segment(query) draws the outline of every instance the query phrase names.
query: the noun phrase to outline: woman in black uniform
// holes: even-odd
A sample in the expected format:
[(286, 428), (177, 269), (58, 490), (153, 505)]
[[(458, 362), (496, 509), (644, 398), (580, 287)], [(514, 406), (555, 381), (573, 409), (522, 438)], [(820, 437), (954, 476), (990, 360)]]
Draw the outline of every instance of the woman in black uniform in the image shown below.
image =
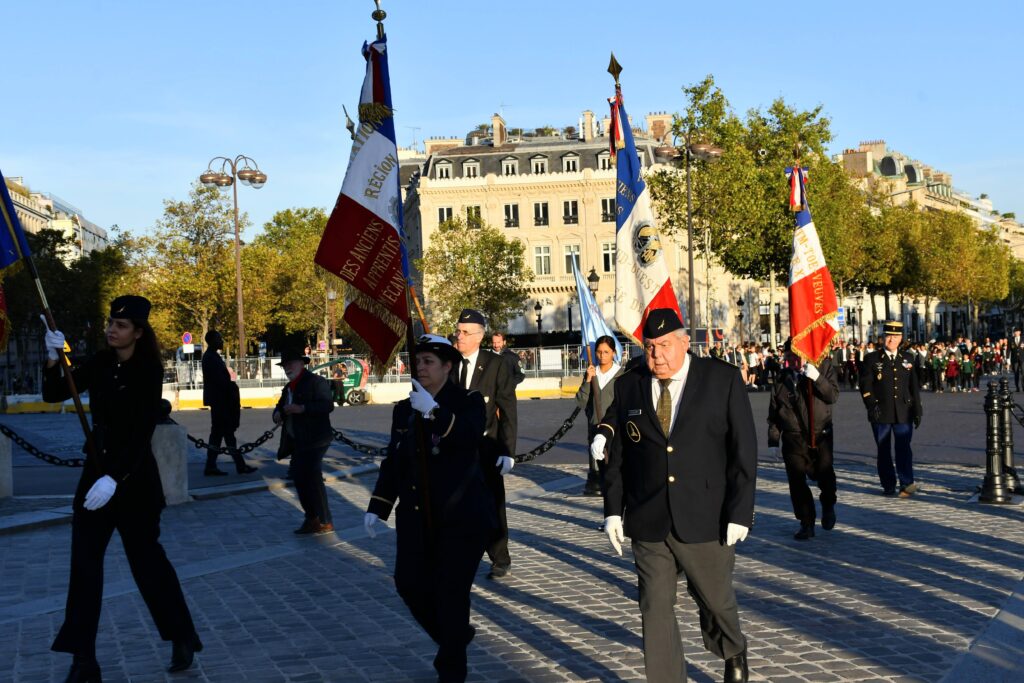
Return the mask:
[[(387, 519), (397, 499), (397, 551), (394, 577), (397, 591), (419, 624), (439, 646), (434, 665), (443, 683), (464, 681), (467, 674), (466, 649), (475, 632), (469, 624), (471, 586), (487, 541), (496, 526), (495, 504), (484, 480), (482, 467), (493, 466), (493, 460), (482, 464), (480, 449), (486, 423), (484, 399), (479, 392), (465, 390), (448, 379), (452, 366), (462, 358), (446, 338), (434, 335), (423, 335), (416, 344), (413, 386), (410, 398), (395, 405), (389, 446), (365, 518), (366, 531), (373, 537), (381, 519)], [(422, 419), (423, 454), (417, 452), (415, 421)], [(422, 478), (420, 463), (426, 461), (427, 478)]]
[[(98, 352), (72, 371), (78, 390), (89, 391), (95, 452), (89, 454), (73, 501), (71, 567), (65, 620), (51, 648), (55, 651), (71, 653), (74, 658), (66, 682), (101, 681), (95, 646), (102, 600), (104, 553), (115, 528), (119, 532), (132, 575), (163, 639), (173, 641), (169, 673), (187, 669), (202, 646), (197, 635), (177, 577), (158, 540), (160, 515), (165, 503), (158, 468), (150, 445), (160, 409), (162, 370), (158, 341), (147, 320), (151, 302), (140, 296), (120, 296), (112, 302), (106, 330), (107, 349)], [(49, 402), (62, 402), (71, 396), (57, 360), (58, 350), (64, 347), (64, 336), (58, 330), (46, 333), (45, 342), (49, 357), (43, 383), (43, 399)]]

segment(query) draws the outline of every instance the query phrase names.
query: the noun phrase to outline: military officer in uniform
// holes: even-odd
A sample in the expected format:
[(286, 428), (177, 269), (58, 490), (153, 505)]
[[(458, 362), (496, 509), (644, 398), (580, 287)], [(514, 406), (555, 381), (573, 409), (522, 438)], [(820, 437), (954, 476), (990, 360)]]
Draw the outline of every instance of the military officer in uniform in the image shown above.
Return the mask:
[[(919, 488), (913, 473), (911, 441), (914, 429), (921, 424), (922, 406), (913, 360), (910, 355), (899, 350), (903, 335), (903, 323), (891, 320), (884, 325), (883, 349), (866, 354), (860, 368), (859, 386), (877, 446), (877, 468), (884, 494), (897, 495), (903, 498), (910, 498)], [(895, 441), (895, 468), (892, 453), (891, 441)]]
[(508, 576), (511, 570), (503, 477), (514, 467), (517, 427), (517, 409), (514, 378), (509, 374), (507, 364), (500, 356), (480, 349), (487, 321), (480, 312), (472, 309), (464, 309), (458, 317), (454, 346), (461, 356), (457, 365), (452, 368), (453, 379), (465, 389), (479, 392), (483, 397), (486, 409), (486, 430), (483, 451), (491, 457), (491, 465), (484, 467), (484, 475), (494, 500), (498, 524), (487, 547), (487, 553), (492, 565), (487, 578), (500, 580)]
[[(398, 500), (396, 527), (398, 537), (394, 578), (397, 591), (419, 624), (439, 646), (434, 663), (442, 682), (464, 682), (467, 672), (466, 648), (475, 633), (469, 623), (471, 586), (482, 552), (496, 525), (494, 502), (484, 479), (484, 471), (493, 468), (493, 460), (481, 450), (486, 414), (482, 394), (459, 387), (448, 375), (462, 357), (444, 337), (426, 334), (416, 344), (413, 391), (394, 407), (390, 442), (363, 522), (369, 535), (374, 538), (380, 519), (387, 519)], [(416, 420), (420, 421), (424, 442), (418, 446)], [(426, 464), (426, 478), (420, 465)]]
[(620, 554), (624, 535), (631, 538), (638, 581), (646, 677), (652, 683), (686, 681), (685, 662), (675, 610), (678, 575), (685, 572), (689, 592), (698, 605), (704, 646), (725, 661), (725, 682), (747, 681), (747, 642), (741, 631), (732, 579), (736, 542), (744, 540), (753, 523), (757, 446), (752, 411), (738, 368), (723, 361), (689, 355), (689, 339), (675, 310), (652, 309), (643, 327), (646, 364), (625, 373), (616, 380), (615, 396), (591, 444), (591, 454), (599, 460), (607, 455), (604, 496), (605, 530), (614, 549)]

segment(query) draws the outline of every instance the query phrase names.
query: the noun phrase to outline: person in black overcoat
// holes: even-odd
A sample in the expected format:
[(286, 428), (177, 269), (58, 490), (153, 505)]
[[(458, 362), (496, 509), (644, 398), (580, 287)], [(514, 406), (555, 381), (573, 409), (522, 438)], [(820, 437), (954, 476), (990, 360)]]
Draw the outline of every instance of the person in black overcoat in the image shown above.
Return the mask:
[(494, 499), (498, 525), (487, 547), (487, 554), (491, 562), (488, 578), (500, 580), (511, 573), (511, 561), (508, 545), (508, 533), (503, 476), (513, 469), (517, 434), (517, 406), (514, 380), (508, 372), (508, 367), (501, 357), (480, 348), (486, 325), (485, 319), (480, 312), (465, 308), (458, 318), (454, 345), (461, 355), (460, 363), (452, 369), (453, 378), (464, 388), (479, 392), (483, 397), (486, 409), (486, 430), (483, 451), (490, 456), (492, 464), (484, 468), (484, 475)]
[(497, 354), (506, 362), (509, 374), (512, 378), (515, 385), (519, 385), (525, 378), (525, 374), (522, 369), (519, 356), (511, 349), (507, 345), (507, 336), (504, 332), (496, 331), (491, 335), (492, 347), (493, 352)]
[(732, 580), (736, 543), (745, 539), (753, 523), (757, 457), (756, 431), (746, 390), (737, 367), (715, 358), (699, 358), (688, 353), (689, 342), (675, 309), (653, 309), (642, 326), (647, 366), (628, 371), (616, 380), (614, 403), (608, 408), (591, 445), (591, 454), (600, 460), (607, 453), (604, 494), (605, 530), (614, 549), (620, 554), (624, 535), (630, 537), (638, 576), (639, 600), (643, 623), (643, 648), (647, 680), (656, 683), (686, 681), (685, 660), (675, 611), (678, 574), (686, 575), (688, 590), (698, 605), (704, 647), (725, 661), (725, 682), (747, 681), (747, 642), (741, 631)]
[[(66, 681), (74, 683), (102, 680), (95, 648), (102, 602), (104, 554), (115, 528), (118, 532), (134, 579), (163, 640), (173, 642), (169, 673), (188, 669), (201, 646), (177, 576), (160, 543), (160, 517), (166, 501), (150, 441), (161, 412), (162, 366), (156, 337), (148, 322), (150, 302), (143, 297), (128, 295), (113, 300), (106, 330), (107, 347), (71, 370), (79, 392), (88, 391), (95, 452), (87, 452), (86, 462), (73, 500), (71, 566), (65, 619), (51, 647), (55, 651), (72, 653), (73, 662)], [(43, 399), (48, 402), (63, 402), (71, 396), (58, 359), (58, 350), (64, 348), (64, 335), (58, 331), (48, 331), (44, 339), (49, 358), (44, 376)]]
[[(222, 442), (229, 448), (238, 448), (235, 434), (240, 422), (240, 392), (219, 352), (224, 346), (222, 335), (213, 329), (205, 335), (206, 348), (202, 357), (203, 387), (203, 405), (210, 407), (211, 417), (211, 429), (208, 441), (209, 446), (204, 472), (205, 476), (220, 476), (228, 474), (217, 467), (217, 452)], [(236, 451), (231, 454), (237, 473), (244, 474), (255, 472), (256, 468), (246, 464), (241, 453)]]
[[(474, 634), (469, 622), (471, 585), (485, 545), (497, 522), (492, 497), (482, 473), (494, 463), (482, 448), (486, 408), (481, 393), (462, 389), (448, 375), (461, 356), (444, 337), (425, 335), (417, 341), (414, 368), (413, 392), (394, 407), (389, 445), (364, 520), (367, 533), (374, 538), (381, 519), (386, 520), (397, 502), (397, 551), (394, 577), (397, 591), (423, 629), (439, 645), (434, 664), (441, 682), (464, 682), (467, 671), (466, 649)], [(422, 426), (423, 442), (417, 445), (417, 421)]]

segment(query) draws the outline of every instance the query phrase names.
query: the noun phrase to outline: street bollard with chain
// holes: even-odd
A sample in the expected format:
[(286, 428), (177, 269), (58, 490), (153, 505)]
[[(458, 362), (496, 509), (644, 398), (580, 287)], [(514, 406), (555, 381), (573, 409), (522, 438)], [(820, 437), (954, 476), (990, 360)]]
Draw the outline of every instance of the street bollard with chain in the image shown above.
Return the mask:
[(1007, 488), (1006, 481), (1003, 471), (1001, 422), (1003, 401), (998, 389), (996, 382), (989, 382), (984, 405), (986, 416), (986, 474), (979, 497), (979, 502), (999, 504), (1012, 502), (1012, 495)]
[(1013, 419), (1012, 412), (1014, 404), (1014, 398), (1009, 386), (1009, 379), (1005, 377), (999, 381), (999, 391), (1002, 402), (1001, 422), (1002, 434), (1002, 461), (1004, 476), (1006, 477), (1007, 485), (1011, 492), (1019, 495), (1023, 493), (1014, 462)]

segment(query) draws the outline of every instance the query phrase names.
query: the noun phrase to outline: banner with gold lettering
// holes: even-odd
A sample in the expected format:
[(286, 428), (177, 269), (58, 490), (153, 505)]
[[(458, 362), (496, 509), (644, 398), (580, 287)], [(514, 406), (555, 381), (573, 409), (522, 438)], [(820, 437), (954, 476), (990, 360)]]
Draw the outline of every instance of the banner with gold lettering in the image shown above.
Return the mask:
[(368, 344), (378, 365), (387, 364), (404, 337), (409, 323), (409, 311), (406, 293), (409, 272), (408, 257), (403, 238), (399, 166), (388, 71), (386, 38), (381, 38), (370, 44), (364, 44), (362, 52), (367, 65), (359, 105), (359, 122), (354, 134), (349, 163), (339, 197), (328, 221), (314, 260), (319, 265), (351, 285), (343, 318), (353, 331)]
[(826, 263), (815, 226), (812, 219), (806, 193), (806, 169), (795, 167), (785, 169), (790, 183), (790, 206), (796, 212), (796, 228), (794, 233), (789, 285), (790, 329), (792, 349), (798, 356), (811, 363), (819, 363), (829, 351), (832, 339), (838, 332), (838, 304), (832, 279)]

